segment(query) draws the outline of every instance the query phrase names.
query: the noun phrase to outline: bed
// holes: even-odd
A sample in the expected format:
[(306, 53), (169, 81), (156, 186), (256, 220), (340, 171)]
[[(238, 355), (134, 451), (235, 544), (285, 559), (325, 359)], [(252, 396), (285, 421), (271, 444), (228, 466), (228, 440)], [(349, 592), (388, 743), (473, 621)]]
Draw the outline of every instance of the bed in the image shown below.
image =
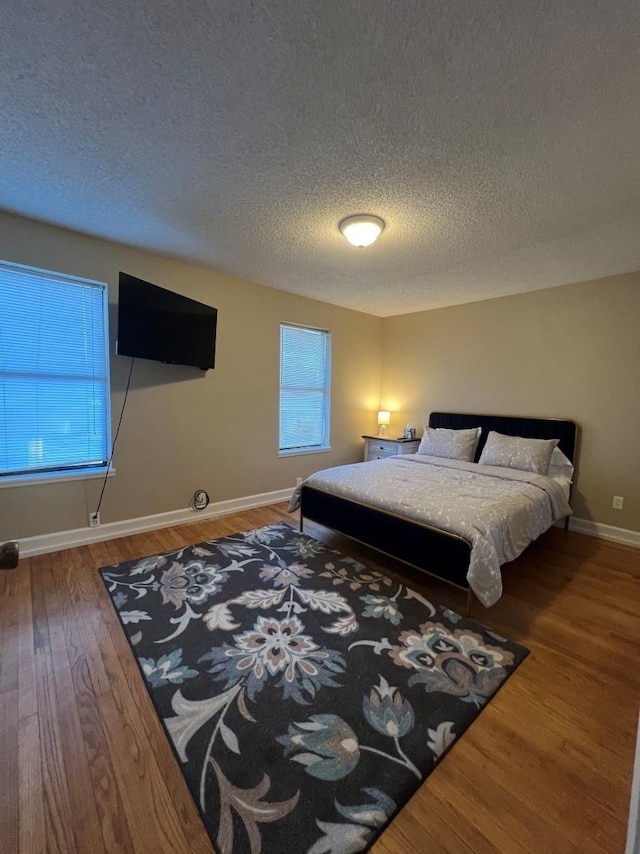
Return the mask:
[[(558, 440), (558, 448), (572, 464), (575, 460), (578, 427), (574, 422), (566, 420), (433, 412), (428, 427), (461, 430), (482, 429), (472, 462), (444, 461), (416, 454), (323, 470), (306, 479), (295, 492), (289, 509), (300, 507), (301, 531), (306, 519), (319, 523), (467, 591), (467, 609), (471, 607), (472, 593), (486, 606), (496, 603), (502, 592), (500, 565), (515, 558), (529, 543), (560, 518), (569, 518), (570, 482), (562, 486), (563, 498), (553, 482), (558, 479), (531, 473), (527, 475), (478, 464), (490, 431), (513, 437)], [(464, 510), (464, 524), (442, 511), (455, 502)], [(515, 538), (510, 528), (510, 515), (522, 515), (525, 525)], [(524, 505), (535, 506), (536, 520), (526, 521)], [(404, 488), (407, 494), (394, 502), (385, 496)], [(424, 489), (431, 497), (423, 499), (419, 480), (431, 477)], [(489, 487), (487, 495), (479, 498), (485, 484)]]

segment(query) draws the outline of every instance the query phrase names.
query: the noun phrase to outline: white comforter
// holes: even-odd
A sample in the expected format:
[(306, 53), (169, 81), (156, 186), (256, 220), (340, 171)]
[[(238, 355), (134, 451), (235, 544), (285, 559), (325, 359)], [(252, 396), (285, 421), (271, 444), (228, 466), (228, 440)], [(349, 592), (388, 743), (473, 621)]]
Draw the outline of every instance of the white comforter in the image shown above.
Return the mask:
[[(501, 565), (516, 558), (526, 546), (558, 520), (571, 514), (565, 491), (557, 481), (549, 477), (517, 470), (444, 459), (415, 454), (325, 469), (307, 478), (304, 483), (330, 493), (393, 512), (462, 536), (471, 542), (472, 548), (467, 579), (472, 590), (485, 606), (493, 605), (502, 595)], [(300, 485), (292, 497), (289, 510), (294, 511), (300, 504)]]

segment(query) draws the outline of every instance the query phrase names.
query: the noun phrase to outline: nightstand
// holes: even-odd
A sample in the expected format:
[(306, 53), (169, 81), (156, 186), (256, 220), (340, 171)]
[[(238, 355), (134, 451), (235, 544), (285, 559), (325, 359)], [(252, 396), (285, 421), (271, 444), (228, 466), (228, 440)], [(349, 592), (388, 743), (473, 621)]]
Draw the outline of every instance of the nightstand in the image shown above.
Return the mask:
[(364, 457), (365, 461), (381, 459), (397, 455), (412, 454), (417, 452), (420, 443), (419, 439), (408, 439), (362, 435), (365, 442), (365, 452)]

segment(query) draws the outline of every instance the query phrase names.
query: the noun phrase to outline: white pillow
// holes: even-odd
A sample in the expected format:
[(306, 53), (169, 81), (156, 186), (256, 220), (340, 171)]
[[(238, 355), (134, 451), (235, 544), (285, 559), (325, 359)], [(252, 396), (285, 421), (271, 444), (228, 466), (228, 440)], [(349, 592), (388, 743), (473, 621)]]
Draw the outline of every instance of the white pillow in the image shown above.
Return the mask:
[(450, 459), (455, 459), (472, 462), (474, 458), (481, 432), (481, 427), (466, 429), (432, 428), (425, 426), (423, 435), (417, 453), (432, 456)]
[(512, 468), (547, 475), (552, 454), (558, 443), (559, 439), (532, 439), (501, 434), (494, 431), (490, 431), (479, 461), (480, 465), (498, 466)]
[(574, 467), (572, 463), (557, 446), (553, 451), (550, 462), (548, 473), (548, 477), (560, 477), (564, 478), (570, 482), (572, 482), (574, 471)]

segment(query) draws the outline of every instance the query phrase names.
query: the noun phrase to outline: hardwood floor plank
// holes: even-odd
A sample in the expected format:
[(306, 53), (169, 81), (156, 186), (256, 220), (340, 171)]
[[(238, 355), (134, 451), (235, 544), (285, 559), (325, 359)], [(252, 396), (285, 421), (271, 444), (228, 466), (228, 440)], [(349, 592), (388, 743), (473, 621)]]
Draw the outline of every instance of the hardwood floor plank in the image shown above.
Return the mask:
[(19, 709), (19, 719), (23, 720), (37, 714), (38, 710), (37, 699), (33, 627), (32, 593), (31, 588), (31, 573), (28, 569), (26, 572), (16, 572), (15, 576), (18, 593), (18, 623), (19, 627), (18, 650)]
[[(484, 786), (483, 793), (491, 797), (504, 780), (509, 779), (509, 793), (526, 793), (526, 799), (515, 812), (524, 829), (527, 825), (524, 817), (532, 807), (528, 825), (542, 842), (545, 825), (548, 844), (552, 838), (556, 839), (555, 850), (584, 852), (608, 851), (606, 847), (599, 849), (592, 844), (603, 825), (619, 834), (623, 828), (617, 825), (615, 810), (611, 810), (608, 799), (614, 792), (603, 784), (602, 778), (588, 773), (578, 764), (567, 765), (565, 750), (554, 750), (554, 744), (533, 739), (527, 727), (514, 732), (512, 724), (500, 725), (495, 716), (474, 734), (468, 732), (469, 738), (460, 742), (462, 760), (446, 771), (455, 774), (464, 763), (463, 757), (473, 757), (484, 769), (483, 777), (492, 779), (494, 786)], [(578, 799), (583, 813), (579, 828), (572, 828), (569, 836), (562, 829), (570, 827)], [(507, 807), (502, 817), (502, 822), (510, 820), (509, 799), (503, 792), (502, 808)], [(554, 780), (554, 798), (548, 800), (549, 780)], [(480, 792), (481, 785), (472, 787)]]
[[(490, 761), (482, 754), (466, 751), (457, 762), (434, 772), (433, 787), (437, 789), (441, 800), (446, 800), (455, 817), (455, 822), (462, 836), (468, 838), (469, 827), (481, 827), (487, 846), (487, 850), (514, 853), (536, 851), (563, 854), (583, 854), (583, 849), (565, 835), (561, 826), (554, 824), (554, 820), (530, 805), (526, 799), (518, 795), (518, 790), (504, 774), (489, 775)], [(460, 799), (461, 792), (467, 793), (467, 797)]]
[(133, 845), (107, 742), (98, 707), (98, 696), (94, 691), (88, 658), (85, 654), (86, 641), (83, 630), (84, 626), (82, 615), (78, 610), (68, 581), (75, 569), (73, 562), (68, 559), (56, 565), (59, 575), (66, 583), (61, 605), (62, 621), (70, 667), (70, 673), (74, 698), (78, 712), (78, 719), (85, 748), (92, 790), (96, 805), (104, 850), (108, 852), (124, 852), (133, 850)]
[(64, 758), (69, 795), (74, 811), (74, 835), (78, 850), (90, 850), (95, 840), (100, 837), (100, 825), (95, 797), (93, 791), (85, 740), (80, 721), (63, 621), (64, 612), (59, 601), (66, 599), (66, 592), (59, 577), (55, 581), (52, 570), (53, 555), (46, 555), (40, 568), (39, 583), (43, 586), (47, 617), (52, 670), (56, 695), (55, 699), (61, 750)]
[[(491, 610), (475, 605), (473, 618), (530, 649), (532, 653), (390, 825), (372, 849), (375, 854), (484, 854), (489, 852), (587, 854), (623, 851), (640, 688), (637, 660), (640, 637), (639, 551), (553, 528), (504, 570), (504, 597)], [(209, 854), (214, 851), (156, 715), (128, 643), (97, 570), (101, 566), (181, 548), (186, 545), (285, 520), (297, 528), (299, 521), (281, 504), (20, 561), (20, 568), (0, 574), (0, 771), (0, 838), (3, 850), (25, 854), (60, 851), (69, 854), (195, 852)], [(464, 608), (464, 595), (312, 523), (305, 523), (305, 532), (390, 574), (454, 610)]]
[[(93, 666), (99, 674), (98, 684), (109, 684), (110, 689), (99, 695), (97, 707), (120, 793), (127, 826), (134, 852), (176, 851), (212, 851), (208, 841), (202, 842), (204, 830), (187, 790), (181, 797), (192, 809), (185, 822), (179, 819), (181, 813), (172, 800), (158, 763), (163, 751), (167, 751), (175, 764), (166, 738), (147, 695), (138, 673), (134, 681), (123, 672), (122, 662), (133, 658), (109, 600), (104, 603), (112, 609), (109, 615), (112, 626), (104, 619), (100, 599), (105, 592), (95, 570), (77, 577), (83, 581), (81, 602), (93, 601), (94, 606), (81, 616), (85, 637), (93, 637), (99, 656), (93, 656)], [(111, 630), (118, 629), (117, 644), (124, 643), (119, 654), (114, 647)], [(189, 846), (191, 836), (200, 841), (197, 848)], [(150, 749), (149, 738), (155, 737)]]
[(38, 713), (19, 719), (17, 752), (18, 764), (18, 772), (17, 776), (18, 790), (19, 823), (17, 825), (19, 836), (18, 844), (15, 850), (23, 854), (44, 854), (47, 850), (46, 820), (44, 808), (45, 797), (41, 754), (40, 750), (41, 740)]
[(33, 573), (32, 596), (35, 651), (36, 686), (38, 702), (39, 730), (41, 749), (47, 842), (51, 852), (77, 851), (74, 833), (74, 812), (67, 782), (67, 776), (61, 734), (47, 613), (43, 585), (39, 583), (39, 570), (47, 556), (41, 556), (36, 562), (36, 568)]
[(18, 829), (18, 736), (19, 692), (18, 649), (20, 629), (19, 615), (17, 570), (0, 571), (0, 771), (1, 775), (0, 794), (0, 839), (9, 851), (18, 849), (19, 834)]
[[(371, 849), (372, 854), (382, 854), (385, 850), (394, 854), (414, 854), (421, 851), (438, 854), (495, 854), (496, 849), (479, 828), (466, 819), (461, 820), (460, 814), (437, 788), (430, 783), (431, 776)], [(509, 854), (517, 854), (517, 848)]]
[(18, 777), (19, 838), (18, 847), (20, 854), (39, 854), (46, 850), (46, 821), (44, 805), (45, 798), (41, 751), (40, 722), (38, 712), (31, 579), (32, 568), (25, 571), (15, 571), (18, 593), (18, 623), (19, 627), (18, 650), (18, 742), (17, 747)]

